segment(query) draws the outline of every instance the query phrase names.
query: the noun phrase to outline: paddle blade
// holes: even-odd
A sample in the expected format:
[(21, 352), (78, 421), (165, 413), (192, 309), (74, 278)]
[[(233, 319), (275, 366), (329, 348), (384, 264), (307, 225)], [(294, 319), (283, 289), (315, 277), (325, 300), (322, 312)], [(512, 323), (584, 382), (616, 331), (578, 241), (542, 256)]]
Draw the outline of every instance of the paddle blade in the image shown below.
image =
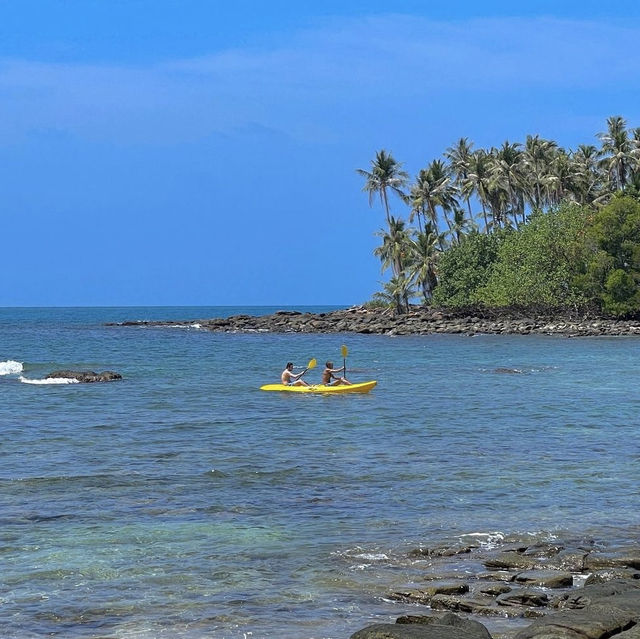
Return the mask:
[(346, 346), (347, 345), (342, 345), (341, 348), (341, 353), (343, 358), (346, 358), (348, 355), (348, 350)]
[(314, 358), (310, 360), (308, 364), (307, 369), (312, 369), (316, 367), (317, 363), (316, 359)]

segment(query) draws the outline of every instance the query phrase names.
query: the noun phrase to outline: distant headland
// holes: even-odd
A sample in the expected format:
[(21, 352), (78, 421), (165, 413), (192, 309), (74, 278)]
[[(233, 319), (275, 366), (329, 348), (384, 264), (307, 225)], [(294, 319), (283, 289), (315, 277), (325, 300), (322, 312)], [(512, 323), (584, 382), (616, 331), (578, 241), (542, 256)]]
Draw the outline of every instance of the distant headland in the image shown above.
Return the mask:
[(475, 334), (558, 335), (570, 337), (587, 336), (627, 336), (640, 335), (640, 320), (623, 320), (583, 316), (563, 316), (524, 312), (516, 310), (453, 310), (424, 307), (412, 307), (407, 313), (399, 314), (388, 308), (371, 308), (364, 305), (329, 312), (315, 313), (285, 310), (262, 316), (238, 315), (220, 318), (173, 320), (133, 320), (106, 324), (112, 326), (196, 328), (215, 332), (236, 333), (351, 333), (388, 335)]

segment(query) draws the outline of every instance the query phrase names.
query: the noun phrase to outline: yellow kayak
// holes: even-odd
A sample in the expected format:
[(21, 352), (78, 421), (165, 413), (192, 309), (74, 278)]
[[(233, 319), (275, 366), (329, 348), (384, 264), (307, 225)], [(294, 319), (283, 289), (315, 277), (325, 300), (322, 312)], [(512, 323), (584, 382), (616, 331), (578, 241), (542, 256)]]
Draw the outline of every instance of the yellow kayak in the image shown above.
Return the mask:
[(309, 386), (289, 386), (281, 384), (270, 384), (261, 386), (259, 390), (270, 391), (281, 391), (303, 393), (354, 393), (352, 392), (366, 393), (373, 389), (378, 381), (366, 381), (368, 382), (355, 383), (348, 385), (327, 386), (322, 384), (318, 384)]

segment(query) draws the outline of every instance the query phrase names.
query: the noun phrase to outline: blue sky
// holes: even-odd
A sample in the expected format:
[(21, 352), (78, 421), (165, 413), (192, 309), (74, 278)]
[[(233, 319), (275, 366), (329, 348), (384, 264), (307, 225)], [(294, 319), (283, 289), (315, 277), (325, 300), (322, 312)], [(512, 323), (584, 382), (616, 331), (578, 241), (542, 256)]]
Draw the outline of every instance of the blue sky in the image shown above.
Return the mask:
[(200, 0), (0, 0), (0, 204), (4, 262), (0, 277), (0, 306), (132, 305), (349, 304), (365, 302), (379, 288), (382, 277), (377, 259), (371, 255), (385, 216), (379, 207), (370, 208), (355, 168), (367, 168), (377, 149), (389, 149), (412, 175), (464, 135), (478, 146), (492, 146), (538, 133), (568, 147), (594, 142), (608, 115), (623, 115), (631, 126), (640, 126), (640, 2), (471, 2), (288, 0), (219, 2)]

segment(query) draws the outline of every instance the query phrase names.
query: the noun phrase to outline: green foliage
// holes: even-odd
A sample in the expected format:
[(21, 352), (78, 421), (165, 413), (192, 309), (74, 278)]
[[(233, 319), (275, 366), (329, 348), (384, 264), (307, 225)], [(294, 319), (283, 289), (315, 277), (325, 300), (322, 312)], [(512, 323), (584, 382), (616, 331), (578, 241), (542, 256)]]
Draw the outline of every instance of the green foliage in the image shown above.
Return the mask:
[(576, 280), (584, 293), (596, 302), (604, 313), (620, 317), (627, 316), (640, 312), (640, 295), (638, 287), (640, 280), (640, 202), (629, 196), (617, 196), (595, 214), (587, 239), (592, 252), (584, 273)]
[(451, 247), (440, 256), (438, 267), (440, 282), (433, 294), (433, 301), (436, 306), (461, 307), (477, 304), (480, 300), (478, 294), (479, 290), (486, 285), (495, 263), (500, 245), (509, 232), (503, 231), (487, 235), (474, 232), (464, 237), (458, 245)]
[(393, 307), (398, 314), (403, 314), (409, 310), (409, 300), (417, 294), (410, 278), (402, 273), (400, 275), (394, 276), (387, 282), (383, 284), (383, 290), (374, 294), (373, 301), (385, 303), (388, 307)]
[(539, 307), (552, 309), (573, 308), (584, 305), (586, 301), (582, 291), (576, 284), (576, 279), (584, 270), (587, 257), (587, 246), (585, 242), (587, 223), (587, 208), (566, 204), (547, 213), (536, 212), (518, 231), (507, 235), (499, 248), (496, 263), (484, 288), (478, 292), (479, 301), (487, 306), (494, 307), (516, 306), (523, 307)]
[(605, 290), (602, 295), (603, 307), (604, 311), (613, 315), (620, 316), (631, 314), (640, 309), (640, 292), (635, 279), (631, 274), (621, 269), (615, 269), (609, 273), (605, 283)]
[(385, 299), (380, 299), (380, 293), (375, 293), (372, 299), (364, 303), (363, 306), (366, 309), (371, 310), (382, 309), (391, 307), (394, 304)]

